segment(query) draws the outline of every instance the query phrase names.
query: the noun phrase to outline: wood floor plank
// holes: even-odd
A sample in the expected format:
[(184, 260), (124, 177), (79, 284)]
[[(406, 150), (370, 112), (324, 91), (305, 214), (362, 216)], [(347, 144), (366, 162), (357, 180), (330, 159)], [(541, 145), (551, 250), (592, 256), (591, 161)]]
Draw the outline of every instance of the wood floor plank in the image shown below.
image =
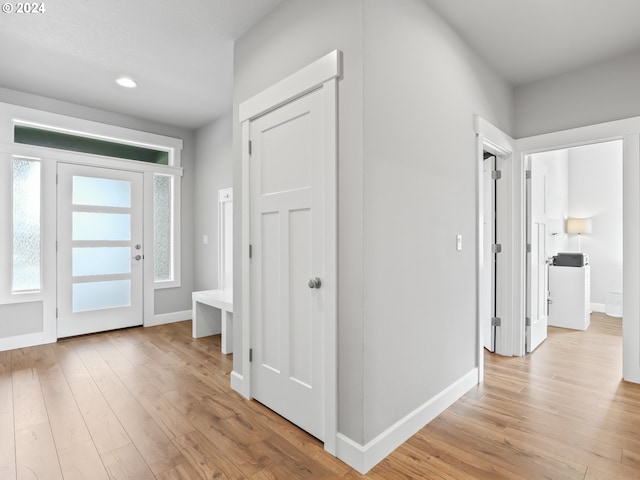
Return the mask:
[(14, 424), (13, 412), (5, 412), (0, 414), (0, 479), (16, 479), (15, 441)]
[(43, 395), (52, 432), (57, 449), (61, 450), (90, 441), (91, 437), (78, 407), (54, 352), (48, 344), (40, 348), (34, 356), (40, 380)]
[(135, 398), (125, 387), (102, 392), (119, 421), (151, 470), (155, 475), (185, 462), (184, 458)]
[(63, 479), (55, 446), (48, 421), (40, 424), (26, 427), (15, 431), (15, 440), (17, 480), (36, 479), (59, 480)]
[(125, 446), (131, 443), (131, 440), (125, 431), (117, 417), (97, 387), (90, 378), (77, 378), (70, 382), (70, 387), (93, 440), (99, 453), (102, 454)]
[[(200, 471), (204, 478), (229, 479), (244, 479), (249, 476), (244, 474), (236, 467), (234, 458), (225, 455), (208, 439), (197, 430), (182, 437), (177, 438), (172, 441), (180, 450), (189, 463)], [(255, 468), (254, 473), (260, 469)]]
[(107, 391), (112, 389), (121, 388), (123, 385), (119, 376), (115, 373), (91, 344), (83, 344), (74, 348), (95, 383), (102, 392)]
[(9, 351), (0, 352), (0, 413), (5, 413), (9, 412), (13, 413), (13, 398), (12, 375), (12, 369)]
[(101, 455), (105, 467), (109, 475), (110, 480), (155, 480), (156, 478), (138, 451), (132, 443), (125, 446)]
[(76, 444), (71, 447), (58, 451), (59, 460), (64, 480), (109, 480), (109, 477), (93, 442), (90, 440), (80, 444)]
[(15, 428), (17, 430), (42, 424), (48, 421), (46, 407), (35, 362), (32, 354), (32, 350), (26, 349), (11, 350), (12, 379), (13, 401)]
[(201, 480), (205, 478), (192, 466), (188, 463), (183, 463), (167, 471), (160, 474), (156, 475), (157, 480)]
[(186, 434), (195, 430), (196, 428), (189, 420), (148, 381), (137, 376), (122, 377), (122, 381), (131, 393), (169, 439), (172, 439)]

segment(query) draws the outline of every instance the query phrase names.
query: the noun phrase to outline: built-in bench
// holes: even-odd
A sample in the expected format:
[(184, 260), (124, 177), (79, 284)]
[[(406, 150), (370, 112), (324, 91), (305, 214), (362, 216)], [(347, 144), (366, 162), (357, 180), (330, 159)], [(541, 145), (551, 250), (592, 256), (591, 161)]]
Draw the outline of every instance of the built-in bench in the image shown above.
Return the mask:
[[(197, 338), (218, 334), (221, 334), (221, 350), (223, 354), (233, 353), (233, 328), (232, 324), (233, 302), (233, 295), (232, 290), (207, 290), (207, 291), (192, 292), (192, 337)], [(220, 310), (220, 320), (214, 317), (211, 311), (202, 305), (216, 308)]]
[[(232, 261), (233, 257), (232, 240), (233, 197), (231, 188), (226, 188), (218, 191), (218, 285), (220, 289), (192, 292), (192, 337), (198, 338), (221, 333), (221, 349), (223, 354), (233, 353), (233, 333), (232, 329), (233, 297), (232, 289), (233, 283), (233, 275)], [(220, 321), (216, 316), (209, 307), (220, 309)]]

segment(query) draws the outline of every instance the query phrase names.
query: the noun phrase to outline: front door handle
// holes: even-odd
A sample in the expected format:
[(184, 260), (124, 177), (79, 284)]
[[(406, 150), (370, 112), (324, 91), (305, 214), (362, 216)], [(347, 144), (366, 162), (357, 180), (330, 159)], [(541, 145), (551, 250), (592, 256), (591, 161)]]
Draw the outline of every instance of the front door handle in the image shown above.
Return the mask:
[(308, 287), (312, 289), (317, 288), (315, 289), (320, 288), (321, 284), (321, 280), (317, 277), (314, 278), (309, 280), (308, 285)]

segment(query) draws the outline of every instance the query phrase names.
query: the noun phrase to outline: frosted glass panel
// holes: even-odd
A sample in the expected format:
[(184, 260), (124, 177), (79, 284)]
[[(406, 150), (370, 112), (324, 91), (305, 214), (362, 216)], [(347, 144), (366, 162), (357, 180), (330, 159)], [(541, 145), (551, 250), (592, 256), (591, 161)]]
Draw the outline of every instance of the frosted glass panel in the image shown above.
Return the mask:
[(78, 176), (73, 176), (72, 204), (77, 205), (104, 206), (111, 207), (122, 207), (127, 208), (131, 206), (131, 185), (130, 181)]
[(37, 161), (14, 158), (13, 163), (13, 236), (12, 240), (13, 250), (12, 281), (12, 291), (32, 291), (41, 289), (40, 278), (41, 245), (40, 212), (41, 201), (40, 192), (40, 163)]
[(95, 240), (118, 241), (127, 241), (131, 239), (131, 223), (129, 214), (120, 214), (89, 212), (73, 212), (72, 236), (72, 240)]
[(173, 177), (162, 175), (155, 175), (154, 196), (154, 281), (167, 281), (173, 279), (172, 270), (172, 237), (171, 232), (172, 228), (172, 189)]
[(116, 281), (94, 282), (73, 284), (72, 297), (72, 312), (78, 312), (130, 306), (131, 302), (131, 280), (118, 280)]
[(127, 247), (100, 247), (96, 248), (72, 248), (72, 275), (75, 277), (80, 276), (97, 275), (120, 274), (127, 274), (131, 272), (131, 248)]

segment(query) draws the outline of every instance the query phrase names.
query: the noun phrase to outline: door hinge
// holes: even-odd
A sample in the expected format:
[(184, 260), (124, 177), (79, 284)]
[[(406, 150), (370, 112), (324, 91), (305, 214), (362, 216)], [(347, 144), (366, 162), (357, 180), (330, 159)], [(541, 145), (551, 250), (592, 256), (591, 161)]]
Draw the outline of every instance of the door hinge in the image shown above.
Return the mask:
[(55, 313), (57, 319), (58, 317), (58, 308), (56, 308), (56, 312)]
[(525, 325), (526, 327), (530, 327), (531, 325), (531, 319), (530, 317), (526, 317), (525, 320)]
[(252, 246), (250, 243), (249, 248), (249, 258), (252, 258)]
[(501, 318), (497, 317), (492, 317), (491, 320), (491, 326), (501, 326)]
[(491, 172), (491, 176), (492, 180), (497, 180), (501, 179), (502, 175), (501, 171), (499, 170), (495, 170)]
[(531, 245), (529, 242), (526, 246), (526, 253), (531, 253)]
[(531, 179), (531, 170), (526, 170), (525, 173), (525, 179)]
[(502, 249), (501, 244), (493, 244), (491, 248), (491, 252), (494, 253), (501, 253)]
[(252, 362), (253, 358), (253, 354), (252, 353), (253, 351), (251, 347), (249, 350), (249, 362)]
[(58, 185), (58, 175), (56, 172), (56, 185)]
[(250, 156), (252, 153), (252, 141), (248, 141), (248, 152)]

